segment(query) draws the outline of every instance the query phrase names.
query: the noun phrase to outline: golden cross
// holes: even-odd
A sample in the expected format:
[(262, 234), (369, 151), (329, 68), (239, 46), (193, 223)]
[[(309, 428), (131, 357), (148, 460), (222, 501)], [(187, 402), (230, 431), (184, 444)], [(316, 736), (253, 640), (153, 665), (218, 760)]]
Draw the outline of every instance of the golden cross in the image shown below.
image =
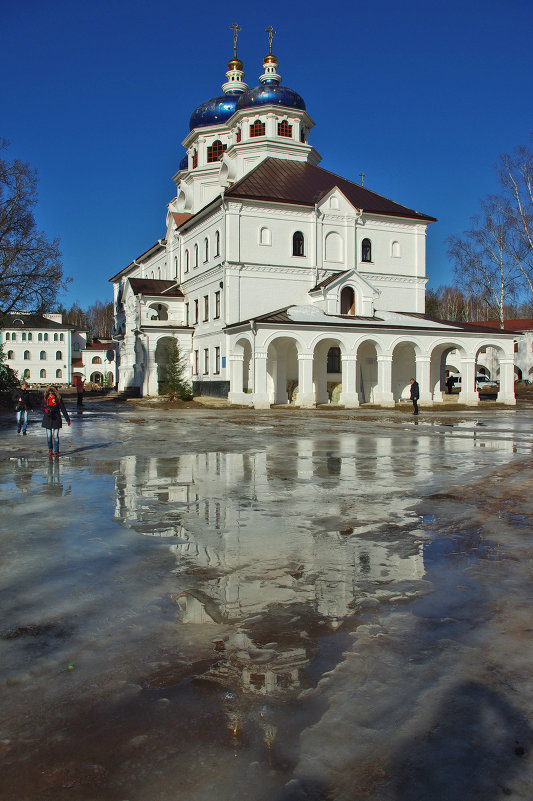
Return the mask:
[(234, 48), (234, 56), (236, 59), (237, 55), (237, 42), (238, 32), (242, 30), (243, 29), (238, 26), (238, 23), (234, 22), (229, 28), (233, 30)]
[(272, 42), (273, 36), (276, 32), (271, 24), (266, 30), (266, 31), (269, 35), (269, 55), (273, 54), (272, 53)]

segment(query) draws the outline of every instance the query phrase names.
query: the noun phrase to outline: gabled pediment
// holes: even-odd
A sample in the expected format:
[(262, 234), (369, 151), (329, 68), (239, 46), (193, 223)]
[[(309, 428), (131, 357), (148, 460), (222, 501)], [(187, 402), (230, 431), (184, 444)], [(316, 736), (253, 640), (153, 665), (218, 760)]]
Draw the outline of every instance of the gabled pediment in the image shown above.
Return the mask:
[(317, 203), (317, 207), (320, 212), (325, 215), (329, 214), (358, 217), (362, 214), (362, 209), (357, 208), (346, 196), (336, 184), (324, 194)]

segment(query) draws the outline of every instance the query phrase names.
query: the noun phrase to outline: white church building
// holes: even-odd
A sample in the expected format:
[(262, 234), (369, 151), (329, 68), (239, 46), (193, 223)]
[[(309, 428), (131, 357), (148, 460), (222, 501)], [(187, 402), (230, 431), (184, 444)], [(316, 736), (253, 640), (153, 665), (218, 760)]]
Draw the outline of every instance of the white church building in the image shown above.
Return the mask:
[(269, 49), (257, 87), (249, 89), (235, 47), (220, 95), (200, 104), (191, 115), (189, 132), (183, 141), (186, 152), (174, 177), (177, 192), (167, 207), (165, 236), (109, 280), (113, 283), (120, 389), (135, 389), (143, 395), (156, 395), (164, 375), (167, 343), (175, 338), (188, 363), (195, 394), (227, 396), (231, 402), (262, 408), (290, 402), (304, 408), (335, 401), (350, 409), (366, 402), (388, 407), (409, 396), (410, 377), (417, 377), (422, 405), (440, 404), (446, 399), (444, 379), (447, 356), (451, 353), (462, 376), (460, 402), (474, 406), (480, 402), (475, 387), (478, 355), (490, 347), (497, 356), (500, 382), (497, 400), (514, 406), (514, 336), (486, 327), (439, 321), (425, 316), (426, 232), (433, 219), (319, 167), (321, 158), (310, 142), (313, 123), (300, 94), (282, 85), (271, 36)]

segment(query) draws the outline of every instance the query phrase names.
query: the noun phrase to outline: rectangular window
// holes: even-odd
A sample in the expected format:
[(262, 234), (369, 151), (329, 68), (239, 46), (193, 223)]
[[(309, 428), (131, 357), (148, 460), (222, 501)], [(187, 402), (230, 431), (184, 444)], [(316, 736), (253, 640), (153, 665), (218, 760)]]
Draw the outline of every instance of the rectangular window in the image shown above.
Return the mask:
[(185, 323), (187, 327), (190, 325), (190, 314), (189, 303), (186, 303), (185, 306), (186, 316)]
[(205, 349), (204, 350), (204, 375), (207, 375), (209, 372), (209, 349), (207, 348)]
[(193, 371), (195, 375), (198, 375), (199, 371), (199, 352), (198, 350), (194, 350), (194, 354)]
[(194, 302), (195, 319), (194, 320), (195, 324), (198, 324), (199, 318), (199, 302), (197, 298)]
[(214, 373), (219, 375), (220, 371), (220, 347), (215, 347), (215, 358)]
[(220, 291), (216, 291), (215, 294), (215, 311), (214, 318), (216, 319), (220, 318)]
[(208, 296), (204, 296), (203, 301), (204, 299), (204, 305), (203, 303), (204, 308), (203, 310), (204, 312), (203, 321), (208, 321), (209, 317), (209, 298)]

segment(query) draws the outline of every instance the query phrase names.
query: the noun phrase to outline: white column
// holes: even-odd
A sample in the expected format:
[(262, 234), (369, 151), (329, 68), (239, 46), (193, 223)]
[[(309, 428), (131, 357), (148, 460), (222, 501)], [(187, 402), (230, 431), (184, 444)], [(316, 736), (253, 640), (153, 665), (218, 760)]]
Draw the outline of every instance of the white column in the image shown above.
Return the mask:
[(500, 385), (496, 400), (507, 405), (516, 405), (516, 399), (514, 391), (514, 359), (508, 358), (506, 359), (500, 359)]
[(298, 353), (298, 390), (297, 405), (303, 408), (313, 408), (315, 405), (315, 396), (313, 382), (313, 353)]
[(378, 383), (375, 395), (376, 402), (381, 405), (387, 407), (394, 407), (394, 400), (391, 385), (392, 361), (392, 355), (377, 355), (378, 377)]
[(230, 389), (228, 395), (228, 400), (233, 403), (237, 403), (242, 404), (250, 401), (250, 398), (246, 396), (243, 391), (243, 377), (244, 355), (241, 353), (228, 356), (229, 368)]
[(476, 361), (474, 357), (461, 358), (460, 366), (461, 372), (461, 389), (457, 402), (470, 406), (475, 406), (479, 405), (479, 397), (475, 387), (476, 373)]
[(427, 406), (431, 406), (433, 401), (430, 383), (430, 356), (416, 356), (416, 379), (419, 385), (420, 391), (420, 397), (419, 402)]
[(339, 402), (347, 408), (355, 408), (359, 406), (359, 401), (356, 384), (356, 353), (350, 353), (342, 355), (341, 365), (342, 369), (342, 389)]
[(267, 352), (256, 352), (254, 363), (254, 383), (253, 404), (254, 408), (265, 409), (270, 409), (270, 400), (268, 395), (267, 378)]

